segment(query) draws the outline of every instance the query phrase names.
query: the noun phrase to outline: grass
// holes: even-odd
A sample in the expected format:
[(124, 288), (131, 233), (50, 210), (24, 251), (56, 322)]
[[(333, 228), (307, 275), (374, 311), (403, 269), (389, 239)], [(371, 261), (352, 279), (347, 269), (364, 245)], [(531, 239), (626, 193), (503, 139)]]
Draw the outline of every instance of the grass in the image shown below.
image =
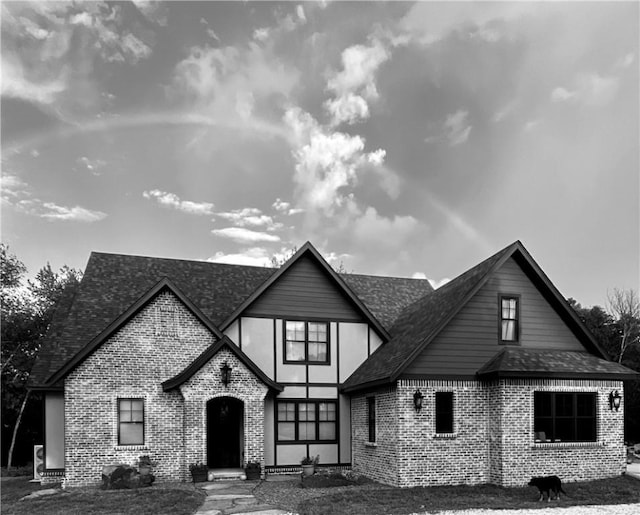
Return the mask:
[(65, 490), (58, 489), (55, 494), (33, 499), (19, 500), (23, 497), (37, 490), (53, 488), (57, 485), (40, 485), (36, 483), (29, 483), (29, 477), (4, 479), (1, 484), (2, 515), (69, 515), (90, 513), (94, 515), (133, 514), (165, 514), (188, 515), (193, 514), (204, 500), (204, 493), (189, 484), (180, 483), (155, 485), (151, 487), (134, 490), (118, 490), (104, 491), (97, 488), (77, 488)]
[(273, 505), (277, 505), (303, 515), (327, 515), (339, 513), (347, 513), (355, 515), (400, 515), (414, 513), (435, 513), (446, 510), (493, 509), (536, 509), (552, 507), (567, 507), (581, 505), (606, 505), (636, 503), (640, 502), (640, 481), (627, 476), (582, 483), (568, 483), (562, 486), (568, 495), (550, 502), (538, 502), (538, 490), (530, 487), (506, 488), (491, 485), (432, 487), (400, 489), (377, 484), (357, 484), (351, 481), (351, 486), (344, 486), (342, 481), (333, 481), (326, 476), (315, 480), (315, 485), (307, 479), (288, 482), (263, 482), (255, 492), (256, 496)]

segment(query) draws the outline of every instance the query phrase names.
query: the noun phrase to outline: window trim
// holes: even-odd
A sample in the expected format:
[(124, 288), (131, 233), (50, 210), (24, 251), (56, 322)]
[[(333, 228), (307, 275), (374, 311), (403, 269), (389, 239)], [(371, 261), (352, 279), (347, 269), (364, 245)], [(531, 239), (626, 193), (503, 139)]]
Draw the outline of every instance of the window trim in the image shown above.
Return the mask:
[[(331, 342), (330, 331), (331, 327), (329, 322), (324, 320), (304, 320), (287, 318), (283, 322), (282, 344), (283, 358), (283, 363), (288, 364), (311, 365), (331, 365)], [(287, 323), (292, 322), (304, 323), (305, 331), (304, 350), (305, 356), (305, 360), (291, 360), (287, 359)], [(309, 323), (314, 324), (322, 324), (326, 326), (326, 360), (320, 361), (315, 361), (309, 360)]]
[[(435, 434), (440, 435), (455, 435), (455, 396), (453, 391), (436, 391), (434, 397), (434, 424)], [(451, 430), (447, 431), (437, 430), (443, 428), (439, 426), (439, 417), (445, 414), (450, 414), (450, 420), (447, 420), (447, 426), (450, 421)], [(450, 399), (450, 411), (439, 409), (439, 403), (438, 398), (442, 399), (444, 397)]]
[[(498, 298), (498, 339), (500, 344), (509, 345), (520, 345), (521, 325), (521, 296), (517, 294), (499, 293)], [(516, 313), (514, 319), (508, 318), (503, 318), (502, 313), (502, 304), (503, 300), (512, 300), (512, 299), (516, 301)], [(507, 340), (503, 339), (503, 334), (502, 327), (504, 321), (511, 321), (511, 320), (515, 321), (515, 338), (511, 340)]]
[[(598, 392), (592, 391), (558, 391), (536, 390), (533, 393), (533, 428), (532, 432), (534, 444), (539, 445), (554, 444), (552, 445), (565, 444), (593, 444), (598, 442)], [(578, 425), (583, 425), (585, 421), (592, 419), (593, 439), (587, 440), (578, 440), (556, 439), (556, 419), (571, 419), (573, 423), (573, 433), (577, 439)], [(557, 416), (555, 408), (557, 395), (572, 395), (572, 416)], [(536, 398), (538, 394), (551, 396), (551, 416), (536, 417)], [(552, 429), (552, 438), (545, 434), (545, 441), (535, 438), (538, 433), (536, 423), (539, 418), (551, 419)], [(578, 396), (590, 396), (593, 400), (593, 410), (591, 416), (578, 415)]]
[[(146, 441), (146, 427), (145, 419), (146, 415), (145, 402), (145, 397), (118, 397), (116, 400), (117, 424), (117, 447), (137, 447), (144, 446)], [(135, 421), (121, 422), (121, 409), (120, 405), (121, 401), (140, 401), (142, 404), (142, 418), (141, 422)], [(121, 424), (141, 424), (142, 428), (142, 441), (139, 443), (121, 443)]]
[(376, 443), (376, 396), (372, 397), (367, 397), (367, 410), (368, 432), (368, 443)]
[[(339, 440), (339, 408), (337, 399), (300, 399), (286, 399), (276, 400), (274, 408), (275, 412), (274, 416), (275, 426), (275, 440), (277, 444), (316, 444), (337, 443)], [(314, 440), (299, 440), (299, 423), (305, 423), (311, 421), (301, 421), (299, 418), (299, 404), (315, 404), (315, 421), (315, 433), (317, 438)], [(278, 418), (278, 405), (289, 403), (295, 404), (295, 419), (292, 421), (280, 421)], [(290, 440), (280, 440), (279, 435), (279, 422), (289, 422), (294, 424), (294, 439)], [(320, 420), (320, 410), (319, 406), (323, 403), (332, 403), (335, 407), (335, 420), (331, 421), (324, 420)], [(318, 439), (320, 435), (320, 423), (333, 422), (335, 427), (334, 435), (334, 439)]]

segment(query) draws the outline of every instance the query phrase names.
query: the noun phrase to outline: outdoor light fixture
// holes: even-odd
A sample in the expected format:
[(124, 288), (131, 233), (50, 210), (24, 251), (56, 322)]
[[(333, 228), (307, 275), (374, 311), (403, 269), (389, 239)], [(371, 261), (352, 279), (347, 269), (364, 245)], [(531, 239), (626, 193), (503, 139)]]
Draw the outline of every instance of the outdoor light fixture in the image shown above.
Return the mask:
[(231, 379), (231, 373), (232, 369), (228, 364), (226, 361), (223, 366), (220, 368), (221, 372), (221, 380), (225, 387), (227, 387)]
[(618, 412), (621, 402), (621, 398), (620, 394), (618, 390), (614, 390), (609, 394), (609, 398), (610, 410), (614, 409)]
[(422, 408), (423, 399), (424, 397), (420, 390), (416, 390), (416, 391), (413, 396), (414, 407), (416, 411), (420, 411)]

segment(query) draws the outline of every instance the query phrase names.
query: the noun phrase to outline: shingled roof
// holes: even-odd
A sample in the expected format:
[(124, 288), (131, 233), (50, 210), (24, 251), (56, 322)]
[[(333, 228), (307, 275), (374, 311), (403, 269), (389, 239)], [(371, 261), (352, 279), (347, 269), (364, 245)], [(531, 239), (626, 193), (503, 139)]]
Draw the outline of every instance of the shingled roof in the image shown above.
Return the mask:
[(353, 373), (343, 384), (343, 391), (349, 392), (395, 381), (407, 367), (451, 320), (497, 269), (511, 257), (517, 257), (535, 278), (540, 287), (545, 289), (547, 296), (562, 313), (567, 322), (576, 332), (580, 333), (583, 341), (591, 350), (604, 357), (606, 355), (534, 261), (520, 242), (516, 241), (448, 283), (406, 307), (392, 326), (390, 331), (392, 338), (387, 344), (382, 346)]
[(532, 378), (558, 378), (567, 379), (586, 376), (595, 379), (613, 379), (620, 380), (637, 378), (639, 374), (631, 369), (617, 363), (604, 360), (585, 352), (560, 351), (518, 348), (506, 348), (499, 352), (477, 371), (478, 376), (485, 379), (528, 377)]
[[(35, 387), (44, 385), (50, 377), (164, 278), (169, 279), (212, 324), (223, 329), (222, 324), (258, 289), (276, 273), (279, 269), (205, 262), (93, 252), (90, 257), (81, 283), (74, 296), (67, 295), (59, 307), (47, 340), (32, 370), (30, 383)], [(346, 274), (338, 274), (342, 280), (386, 330), (405, 306), (432, 290), (427, 280), (421, 280)]]

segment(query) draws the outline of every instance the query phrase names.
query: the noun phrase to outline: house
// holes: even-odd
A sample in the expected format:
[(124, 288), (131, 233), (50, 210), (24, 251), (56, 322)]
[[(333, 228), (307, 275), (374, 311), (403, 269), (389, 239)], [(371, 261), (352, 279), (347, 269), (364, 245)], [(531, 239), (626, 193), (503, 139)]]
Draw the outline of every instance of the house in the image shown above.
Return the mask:
[(622, 381), (637, 374), (610, 360), (520, 242), (515, 242), (436, 291), (424, 280), (336, 273), (309, 242), (279, 269), (100, 253), (92, 253), (77, 293), (64, 295), (32, 373), (32, 389), (43, 392), (45, 476), (76, 486), (100, 482), (102, 465), (134, 462), (145, 453), (155, 461), (157, 480), (188, 480), (190, 463), (201, 461), (213, 469), (239, 468), (258, 461), (266, 472), (297, 471), (302, 457), (319, 455), (321, 465), (349, 467), (383, 483), (400, 486), (492, 483), (502, 485), (523, 485), (532, 475), (557, 474), (568, 480), (586, 480), (622, 474), (624, 467)]

